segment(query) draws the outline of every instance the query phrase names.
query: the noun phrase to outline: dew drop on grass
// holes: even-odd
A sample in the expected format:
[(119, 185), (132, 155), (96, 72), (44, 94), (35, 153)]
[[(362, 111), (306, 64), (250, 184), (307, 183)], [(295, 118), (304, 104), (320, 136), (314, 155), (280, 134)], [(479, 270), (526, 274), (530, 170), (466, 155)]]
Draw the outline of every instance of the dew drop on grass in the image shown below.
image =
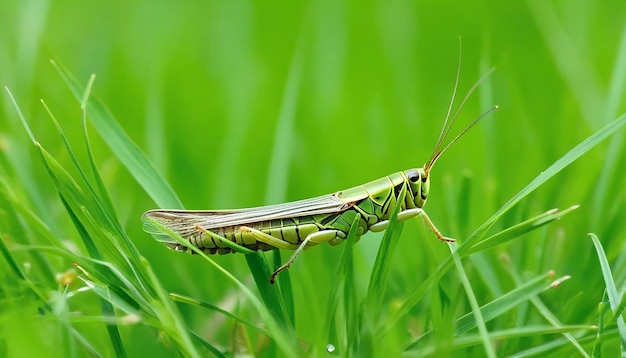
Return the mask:
[(329, 343), (326, 347), (327, 351), (327, 352), (331, 353), (335, 351), (335, 347), (334, 345)]

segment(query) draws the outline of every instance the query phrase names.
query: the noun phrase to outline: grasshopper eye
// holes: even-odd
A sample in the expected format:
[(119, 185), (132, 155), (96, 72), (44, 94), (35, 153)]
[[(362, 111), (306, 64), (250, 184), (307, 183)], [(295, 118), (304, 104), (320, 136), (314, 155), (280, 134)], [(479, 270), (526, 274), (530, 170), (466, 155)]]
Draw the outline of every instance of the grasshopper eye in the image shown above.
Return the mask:
[(419, 173), (416, 171), (412, 171), (408, 173), (407, 172), (408, 179), (413, 183), (415, 183), (419, 181), (420, 177)]

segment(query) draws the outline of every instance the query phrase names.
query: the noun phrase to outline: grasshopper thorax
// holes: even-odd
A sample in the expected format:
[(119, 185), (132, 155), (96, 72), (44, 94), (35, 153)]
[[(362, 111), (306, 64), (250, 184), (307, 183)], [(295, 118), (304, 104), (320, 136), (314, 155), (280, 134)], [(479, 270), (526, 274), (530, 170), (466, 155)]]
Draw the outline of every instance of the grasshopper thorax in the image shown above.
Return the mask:
[(415, 208), (413, 207), (422, 208), (425, 204), (429, 193), (430, 181), (428, 175), (426, 175), (424, 168), (418, 168), (414, 169), (409, 169), (404, 171), (407, 180), (408, 188), (405, 200), (408, 208)]

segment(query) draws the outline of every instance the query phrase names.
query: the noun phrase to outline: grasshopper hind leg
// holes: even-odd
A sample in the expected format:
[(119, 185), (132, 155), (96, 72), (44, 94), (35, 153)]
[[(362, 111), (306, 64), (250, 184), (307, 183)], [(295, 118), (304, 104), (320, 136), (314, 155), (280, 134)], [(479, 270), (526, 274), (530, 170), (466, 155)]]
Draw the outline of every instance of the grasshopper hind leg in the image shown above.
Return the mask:
[(333, 242), (345, 238), (346, 234), (339, 230), (324, 230), (310, 234), (303, 240), (295, 251), (292, 255), (286, 262), (273, 272), (270, 278), (270, 283), (274, 283), (277, 275), (281, 272), (289, 268), (296, 258), (305, 248), (311, 244), (318, 244), (328, 242)]
[(315, 232), (310, 234), (299, 244), (291, 244), (276, 238), (260, 230), (244, 226), (239, 229), (253, 235), (255, 239), (276, 248), (289, 249), (296, 249), (292, 255), (285, 263), (272, 273), (270, 279), (270, 283), (274, 283), (276, 276), (281, 272), (289, 268), (299, 254), (308, 246), (315, 245), (328, 242), (333, 243), (337, 240), (345, 239), (346, 235), (343, 231), (332, 229)]

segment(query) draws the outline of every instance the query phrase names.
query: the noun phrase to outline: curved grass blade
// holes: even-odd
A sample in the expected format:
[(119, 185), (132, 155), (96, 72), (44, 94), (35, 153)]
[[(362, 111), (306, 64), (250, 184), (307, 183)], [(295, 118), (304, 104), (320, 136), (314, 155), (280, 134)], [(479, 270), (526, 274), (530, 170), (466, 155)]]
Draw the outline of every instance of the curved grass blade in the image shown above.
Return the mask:
[[(84, 177), (85, 183), (94, 194), (93, 195), (99, 198), (98, 202), (102, 207), (103, 212), (107, 213), (112, 224), (116, 226), (123, 237), (126, 237), (124, 230), (118, 219), (111, 199), (98, 169), (88, 134), (87, 123), (87, 113), (88, 101), (95, 78), (92, 74), (85, 90), (81, 104), (82, 125), (83, 131), (83, 138), (92, 176), (93, 185), (91, 185), (91, 181), (87, 180), (86, 176), (75, 158), (75, 166), (78, 167), (82, 176)], [(131, 240), (125, 240), (133, 255), (137, 256), (138, 252)], [(61, 133), (61, 129), (55, 119), (55, 125)], [(71, 152), (68, 142), (67, 144), (68, 152)], [(51, 117), (53, 117), (51, 112), (47, 110)]]
[(102, 103), (94, 97), (84, 100), (85, 89), (69, 73), (64, 67), (54, 61), (50, 61), (73, 94), (80, 103), (86, 105), (87, 116), (102, 138), (134, 177), (141, 185), (156, 203), (159, 207), (178, 208), (184, 207), (170, 186), (158, 172), (151, 163), (143, 154), (139, 148), (126, 133)]
[(472, 309), (472, 316), (474, 317), (485, 353), (487, 357), (495, 358), (496, 355), (489, 339), (488, 332), (485, 322), (485, 318), (483, 316), (477, 299), (466, 272), (462, 264), (461, 259), (458, 254), (457, 249), (458, 248), (454, 242), (449, 245), (452, 256), (460, 278), (461, 283), (463, 286), (468, 300)]
[[(597, 236), (592, 233), (588, 234), (591, 238), (597, 253), (606, 287), (606, 292), (611, 309), (611, 310), (616, 311), (619, 305), (620, 299), (610, 266), (607, 258), (601, 243)], [(626, 324), (622, 315), (616, 317), (616, 318), (621, 344), (620, 344), (622, 356), (626, 356)]]
[[(292, 152), (293, 128), (298, 100), (299, 88), (302, 75), (302, 67), (304, 56), (304, 40), (302, 36), (298, 36), (298, 42), (290, 66), (286, 81), (275, 131), (272, 151), (270, 156), (269, 169), (267, 177), (266, 195), (265, 199), (267, 203), (281, 202), (285, 200), (285, 195), (289, 170), (290, 158)], [(291, 326), (295, 326), (295, 310), (294, 297), (289, 270), (285, 270), (278, 286), (281, 302)], [(272, 250), (274, 269), (278, 269), (282, 262), (281, 255), (278, 249)], [(258, 264), (267, 266), (265, 261), (248, 261), (249, 265)], [(264, 271), (265, 267), (250, 267), (251, 271)], [(258, 288), (262, 291), (261, 285), (268, 289), (266, 283), (257, 281)]]
[[(68, 212), (83, 241), (91, 256), (100, 259), (102, 258), (102, 254), (93, 240), (74, 213), (69, 202), (65, 199), (67, 194), (79, 197), (85, 197), (77, 184), (73, 181), (69, 175), (43, 148), (36, 140), (24, 116), (9, 91), (9, 94), (17, 110), (20, 119), (31, 140), (38, 150), (40, 156), (49, 175), (53, 180), (57, 189), (63, 204)], [(125, 351), (117, 325), (107, 325), (107, 330), (113, 347), (117, 355), (122, 357), (126, 355)], [(104, 315), (115, 315), (113, 307), (108, 301), (100, 299), (100, 305)], [(71, 156), (75, 159), (67, 141), (65, 136), (60, 132), (62, 138)], [(56, 120), (52, 119), (57, 125)], [(80, 165), (77, 165), (80, 171)]]
[(258, 251), (252, 254), (245, 255), (246, 260), (254, 278), (262, 299), (269, 311), (281, 328), (285, 330), (287, 336), (291, 337), (290, 341), (295, 342), (295, 334), (291, 319), (287, 312), (287, 309), (280, 290), (279, 285), (271, 284), (269, 278), (272, 274), (262, 252)]
[[(87, 101), (83, 95), (83, 90), (79, 83), (60, 65), (53, 61), (52, 63), (77, 99), (86, 107), (87, 116), (96, 129), (114, 153), (159, 206), (171, 208), (183, 208), (183, 206), (169, 185), (158, 173), (150, 162), (124, 131), (114, 118), (100, 101), (91, 96)], [(259, 284), (259, 290), (264, 300), (278, 322), (291, 321), (287, 317), (284, 307), (283, 299), (275, 292), (278, 288), (266, 285), (269, 269), (263, 257), (259, 258), (258, 253), (246, 255), (246, 259), (251, 261), (256, 267), (250, 267), (253, 275)], [(289, 351), (289, 343), (281, 346)], [(291, 327), (291, 324), (282, 324), (284, 328)], [(281, 340), (284, 344), (290, 340)]]
[[(369, 309), (373, 312), (377, 312), (382, 301), (385, 288), (391, 265), (393, 261), (392, 257), (395, 250), (402, 230), (403, 224), (398, 222), (397, 217), (401, 205), (396, 205), (389, 220), (389, 223), (385, 232), (379, 248), (369, 281), (367, 298)], [(397, 200), (398, 203), (403, 202), (406, 194), (406, 186), (403, 185)]]
[(513, 226), (501, 231), (478, 243), (466, 251), (466, 255), (470, 255), (477, 252), (483, 251), (502, 244), (522, 235), (538, 228), (560, 218), (578, 208), (578, 205), (574, 205), (564, 210), (553, 209)]

